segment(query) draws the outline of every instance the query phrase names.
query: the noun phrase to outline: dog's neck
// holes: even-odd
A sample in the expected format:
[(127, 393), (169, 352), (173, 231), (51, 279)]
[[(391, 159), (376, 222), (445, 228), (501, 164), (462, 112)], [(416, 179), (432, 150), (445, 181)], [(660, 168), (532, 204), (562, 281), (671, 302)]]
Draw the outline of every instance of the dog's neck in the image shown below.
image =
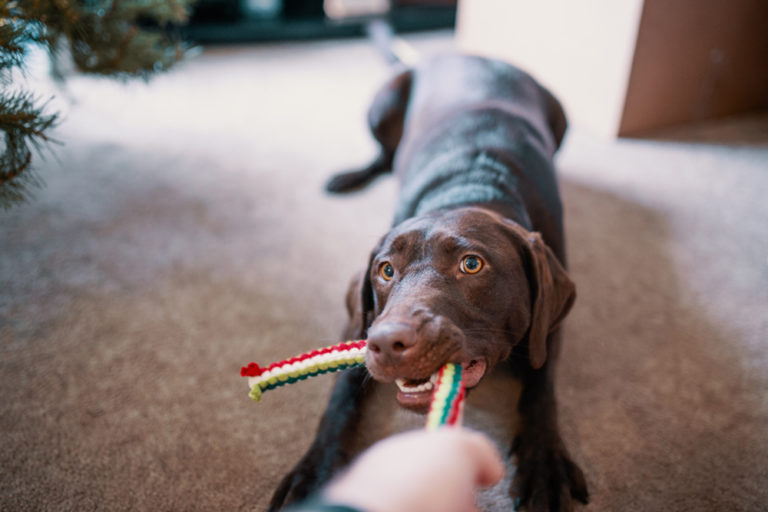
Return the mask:
[(448, 152), (434, 158), (427, 167), (422, 169), (402, 185), (393, 223), (394, 226), (409, 218), (442, 209), (470, 206), (481, 206), (491, 209), (529, 229), (532, 225), (518, 191), (518, 180), (511, 168), (512, 164), (490, 150), (480, 150), (472, 153), (461, 151), (454, 153)]

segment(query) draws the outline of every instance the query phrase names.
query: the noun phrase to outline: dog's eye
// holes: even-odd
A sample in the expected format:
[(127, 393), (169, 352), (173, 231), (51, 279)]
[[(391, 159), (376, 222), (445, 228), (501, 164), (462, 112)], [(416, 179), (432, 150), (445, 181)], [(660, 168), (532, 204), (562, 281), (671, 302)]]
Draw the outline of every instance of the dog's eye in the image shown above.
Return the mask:
[(482, 269), (484, 264), (482, 259), (478, 256), (474, 255), (468, 255), (463, 258), (460, 264), (460, 269), (462, 273), (469, 274), (476, 274)]
[(385, 262), (380, 265), (379, 270), (379, 274), (384, 280), (389, 281), (393, 278), (394, 274), (394, 269), (389, 262)]

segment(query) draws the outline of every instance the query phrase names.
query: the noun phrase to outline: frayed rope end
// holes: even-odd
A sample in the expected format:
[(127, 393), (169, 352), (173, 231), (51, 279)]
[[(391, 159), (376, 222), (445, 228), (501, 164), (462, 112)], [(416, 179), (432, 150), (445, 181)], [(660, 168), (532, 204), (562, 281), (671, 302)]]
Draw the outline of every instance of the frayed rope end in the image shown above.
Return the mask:
[(260, 402), (262, 397), (263, 392), (262, 391), (259, 385), (260, 384), (254, 384), (251, 389), (249, 393), (249, 397), (253, 400), (257, 402)]
[(261, 375), (264, 371), (264, 369), (260, 368), (258, 364), (254, 362), (250, 362), (247, 366), (241, 367), (240, 374), (243, 377), (257, 377)]

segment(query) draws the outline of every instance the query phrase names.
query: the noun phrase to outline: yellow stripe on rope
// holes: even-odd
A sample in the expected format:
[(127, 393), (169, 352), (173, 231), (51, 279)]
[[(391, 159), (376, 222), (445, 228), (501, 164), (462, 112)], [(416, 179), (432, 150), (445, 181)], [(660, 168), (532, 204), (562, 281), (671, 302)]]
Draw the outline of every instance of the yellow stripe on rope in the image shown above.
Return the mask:
[(462, 370), (461, 366), (451, 363), (447, 363), (441, 371), (432, 400), (427, 417), (426, 426), (426, 430), (434, 430), (448, 422), (454, 407), (461, 406), (457, 402), (461, 384), (461, 376)]

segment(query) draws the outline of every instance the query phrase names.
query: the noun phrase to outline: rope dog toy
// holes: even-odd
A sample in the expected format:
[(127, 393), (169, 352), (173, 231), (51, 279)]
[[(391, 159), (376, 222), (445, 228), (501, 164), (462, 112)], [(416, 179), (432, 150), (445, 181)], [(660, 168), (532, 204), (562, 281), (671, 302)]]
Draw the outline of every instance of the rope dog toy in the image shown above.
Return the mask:
[(260, 368), (258, 364), (252, 362), (241, 368), (241, 376), (249, 377), (250, 397), (255, 401), (261, 401), (263, 392), (288, 384), (294, 383), (308, 378), (327, 373), (363, 365), (365, 360), (366, 342), (363, 340), (354, 342), (344, 342), (331, 346), (319, 349), (284, 360), (273, 363), (265, 368)]
[(443, 425), (454, 425), (461, 422), (461, 417), (466, 391), (462, 381), (462, 368), (461, 364), (447, 363), (441, 368), (431, 401), (426, 423), (426, 429), (432, 431)]
[[(364, 365), (367, 344), (365, 340), (344, 342), (312, 351), (284, 360), (275, 362), (264, 368), (253, 362), (241, 368), (240, 375), (247, 378), (250, 390), (249, 397), (255, 401), (260, 401), (264, 392), (289, 384), (305, 380), (311, 377)], [(439, 371), (427, 418), (426, 426), (427, 430), (434, 430), (443, 425), (453, 425), (460, 423), (466, 392), (462, 382), (462, 368), (460, 364), (446, 363)]]

